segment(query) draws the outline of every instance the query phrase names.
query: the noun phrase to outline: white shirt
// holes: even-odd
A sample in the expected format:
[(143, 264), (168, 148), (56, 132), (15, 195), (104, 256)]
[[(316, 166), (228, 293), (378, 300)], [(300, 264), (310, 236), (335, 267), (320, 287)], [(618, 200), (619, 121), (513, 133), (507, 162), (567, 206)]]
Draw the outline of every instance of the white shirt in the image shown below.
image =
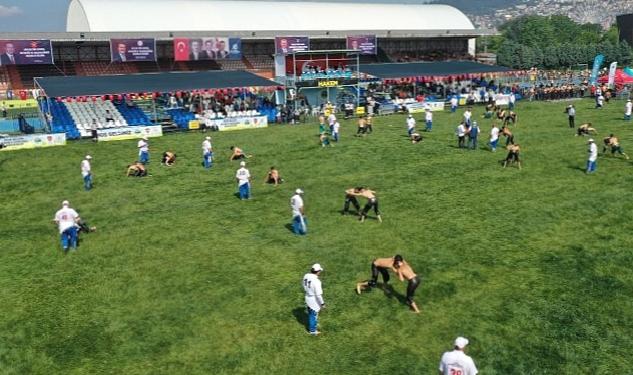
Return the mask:
[(515, 94), (513, 93), (511, 94), (510, 94), (509, 98), (509, 102), (511, 103), (515, 103), (516, 99)]
[(450, 101), (451, 107), (457, 107), (458, 105), (458, 98), (455, 96), (453, 96)]
[(600, 95), (598, 98), (598, 104), (603, 105), (604, 100), (604, 96)]
[(338, 122), (335, 122), (333, 125), (333, 133), (339, 133), (340, 125)]
[(334, 124), (336, 120), (336, 117), (333, 113), (329, 115), (328, 118), (329, 125), (334, 125)]
[(300, 194), (296, 194), (291, 197), (290, 203), (293, 217), (300, 216), (302, 215), (301, 209), (302, 210), (304, 205), (303, 200)]
[(204, 140), (202, 144), (203, 155), (204, 154), (211, 153), (212, 151), (212, 149), (211, 142), (207, 140)]
[(67, 229), (74, 226), (76, 222), (76, 220), (79, 216), (77, 212), (73, 208), (66, 207), (57, 211), (54, 218), (55, 221), (58, 222), (59, 230), (60, 234), (64, 232)]
[(470, 119), (472, 115), (472, 112), (470, 111), (465, 111), (463, 116), (465, 121), (471, 120)]
[(426, 121), (429, 122), (427, 121), (432, 121), (433, 117), (433, 115), (431, 111), (426, 111), (425, 118)]
[(464, 125), (462, 124), (461, 124), (457, 127), (457, 131), (456, 132), (459, 137), (461, 137), (465, 136), (466, 132), (466, 129)]
[(91, 166), (89, 161), (85, 159), (81, 162), (81, 173), (84, 177), (89, 175), (91, 171)]
[(149, 145), (146, 141), (141, 139), (140, 141), (139, 139), (137, 146), (139, 149), (139, 156), (141, 152), (148, 152), (149, 146)]
[(306, 273), (303, 278), (303, 286), (305, 293), (305, 302), (308, 307), (316, 312), (320, 311), (321, 307), (324, 303), (322, 295), (323, 294), (321, 282), (316, 274), (310, 273)]
[(496, 141), (499, 137), (499, 128), (495, 127), (494, 126), (491, 130), (490, 135), (490, 140), (491, 142)]
[(633, 103), (631, 102), (627, 102), (625, 106), (625, 114), (629, 116), (632, 114), (633, 110)]
[(589, 146), (588, 152), (589, 154), (589, 161), (593, 161), (592, 162), (597, 160), (598, 152), (598, 148), (596, 144), (595, 143), (591, 143)]
[(239, 168), (236, 173), (236, 177), (238, 180), (238, 186), (241, 186), (247, 183), (249, 183), (250, 177), (250, 172), (244, 167)]
[(476, 375), (478, 371), (471, 357), (467, 355), (461, 350), (454, 350), (450, 352), (446, 352), (442, 355), (438, 370), (445, 375)]
[(407, 122), (407, 127), (408, 129), (412, 129), (414, 128), (416, 124), (416, 120), (412, 117), (408, 118), (407, 117), (406, 124)]

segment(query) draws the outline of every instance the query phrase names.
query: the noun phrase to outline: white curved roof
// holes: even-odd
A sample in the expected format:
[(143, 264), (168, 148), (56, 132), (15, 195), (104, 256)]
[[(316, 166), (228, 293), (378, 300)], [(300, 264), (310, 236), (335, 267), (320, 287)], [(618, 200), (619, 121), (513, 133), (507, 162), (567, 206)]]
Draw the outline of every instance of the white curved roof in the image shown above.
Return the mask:
[(166, 0), (71, 0), (67, 17), (67, 32), (128, 32), (161, 31), (310, 31), (324, 30), (333, 31), (358, 30), (394, 31), (401, 30), (474, 30), (473, 24), (460, 10), (445, 5), (386, 4), (338, 3), (301, 1), (291, 2), (269, 1)]

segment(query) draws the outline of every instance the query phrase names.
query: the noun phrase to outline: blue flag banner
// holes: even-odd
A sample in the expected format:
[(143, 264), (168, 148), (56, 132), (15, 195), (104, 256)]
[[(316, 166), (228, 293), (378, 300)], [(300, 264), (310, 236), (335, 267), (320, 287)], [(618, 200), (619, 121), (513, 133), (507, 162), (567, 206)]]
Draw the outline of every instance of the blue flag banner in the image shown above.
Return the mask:
[(598, 73), (601, 66), (604, 61), (604, 55), (600, 54), (599, 54), (595, 57), (593, 67), (590, 79), (590, 84), (595, 84), (597, 80)]

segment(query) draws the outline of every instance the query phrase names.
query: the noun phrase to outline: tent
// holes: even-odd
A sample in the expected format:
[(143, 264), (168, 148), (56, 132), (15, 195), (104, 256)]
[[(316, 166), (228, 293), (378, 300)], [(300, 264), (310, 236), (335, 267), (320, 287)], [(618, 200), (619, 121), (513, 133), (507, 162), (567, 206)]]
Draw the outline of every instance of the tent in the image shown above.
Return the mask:
[(466, 75), (479, 75), (483, 74), (509, 72), (513, 69), (499, 66), (492, 66), (470, 61), (444, 61), (442, 62), (429, 62), (395, 63), (369, 64), (361, 65), (360, 70), (361, 72), (383, 79), (394, 79), (414, 77), (430, 77), (435, 76), (440, 77)]
[[(633, 84), (633, 77), (630, 76), (625, 73), (624, 73), (623, 69), (617, 69), (615, 75), (615, 79), (614, 81), (615, 85), (620, 87), (627, 84)], [(601, 83), (608, 83), (608, 74), (599, 77), (598, 82)]]
[(113, 94), (150, 92), (169, 92), (208, 89), (218, 89), (252, 87), (267, 87), (276, 86), (280, 84), (245, 71), (218, 71), (145, 73), (124, 75), (82, 76), (55, 76), (35, 78), (36, 84), (45, 91), (46, 96), (53, 97), (94, 96)]

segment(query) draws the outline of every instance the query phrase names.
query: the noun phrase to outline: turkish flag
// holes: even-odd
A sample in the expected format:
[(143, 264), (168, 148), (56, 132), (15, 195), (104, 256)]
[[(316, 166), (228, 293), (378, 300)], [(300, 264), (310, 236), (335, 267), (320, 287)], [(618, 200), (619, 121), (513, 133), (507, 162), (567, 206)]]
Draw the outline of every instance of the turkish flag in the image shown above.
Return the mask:
[(189, 38), (174, 38), (174, 57), (175, 61), (189, 61)]

